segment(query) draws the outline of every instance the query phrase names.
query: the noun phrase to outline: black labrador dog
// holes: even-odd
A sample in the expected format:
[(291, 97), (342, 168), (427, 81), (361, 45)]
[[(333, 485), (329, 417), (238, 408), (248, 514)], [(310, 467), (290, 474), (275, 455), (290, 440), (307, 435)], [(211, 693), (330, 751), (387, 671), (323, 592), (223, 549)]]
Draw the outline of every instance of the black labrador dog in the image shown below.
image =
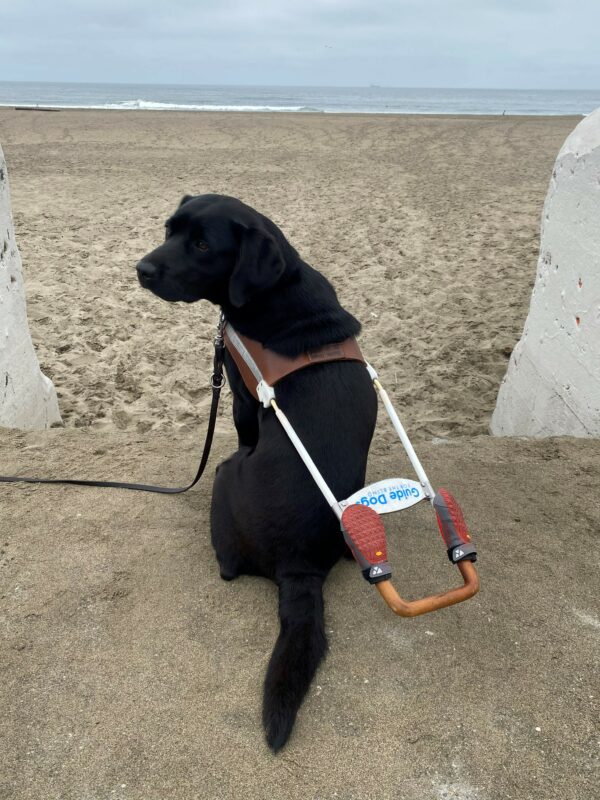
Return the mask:
[[(233, 413), (240, 448), (217, 468), (211, 505), (211, 536), (222, 578), (230, 581), (240, 574), (259, 575), (273, 580), (279, 588), (280, 631), (264, 680), (263, 721), (269, 746), (276, 752), (287, 742), (299, 708), (326, 649), (322, 587), (328, 573), (341, 556), (349, 554), (337, 520), (271, 409), (266, 409), (249, 393), (232, 358), (226, 353), (225, 367), (233, 395)], [(360, 323), (340, 305), (334, 290), (324, 276), (304, 262), (275, 223), (235, 198), (213, 194), (184, 197), (177, 211), (166, 221), (166, 241), (136, 265), (140, 284), (165, 300), (192, 302), (205, 298), (220, 308), (234, 329), (277, 353), (292, 357), (327, 344), (339, 342), (360, 333)], [(356, 361), (321, 363), (288, 375), (276, 385), (276, 397), (337, 499), (344, 499), (364, 486), (367, 458), (376, 420), (377, 406), (376, 395), (366, 368)]]

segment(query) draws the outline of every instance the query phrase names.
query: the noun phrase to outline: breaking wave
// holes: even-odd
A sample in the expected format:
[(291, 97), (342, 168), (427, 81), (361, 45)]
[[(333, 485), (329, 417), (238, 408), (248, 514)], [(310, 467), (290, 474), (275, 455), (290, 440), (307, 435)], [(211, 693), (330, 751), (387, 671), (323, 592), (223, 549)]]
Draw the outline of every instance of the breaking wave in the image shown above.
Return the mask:
[(320, 109), (307, 106), (281, 106), (259, 105), (240, 105), (202, 104), (181, 104), (150, 101), (139, 99), (106, 104), (102, 107), (117, 110), (171, 110), (194, 111), (222, 111), (271, 112), (275, 111), (284, 112), (296, 112), (319, 113)]
[[(126, 110), (172, 111), (212, 111), (219, 112), (226, 111), (249, 112), (274, 112), (323, 113), (322, 109), (306, 106), (237, 105), (205, 104), (185, 104), (169, 103), (138, 99), (118, 102), (91, 105), (83, 104), (55, 104), (51, 103), (37, 104), (22, 104), (20, 108), (46, 108), (65, 109)], [(0, 106), (14, 104), (0, 103)]]

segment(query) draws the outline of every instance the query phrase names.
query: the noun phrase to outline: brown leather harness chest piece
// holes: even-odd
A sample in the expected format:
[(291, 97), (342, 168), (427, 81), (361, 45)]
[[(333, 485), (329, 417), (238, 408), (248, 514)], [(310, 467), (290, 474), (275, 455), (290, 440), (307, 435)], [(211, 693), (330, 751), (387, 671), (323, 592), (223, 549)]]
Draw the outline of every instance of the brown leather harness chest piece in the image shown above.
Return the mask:
[[(263, 379), (271, 386), (296, 371), (321, 363), (340, 361), (353, 361), (367, 364), (355, 338), (350, 338), (338, 343), (329, 344), (317, 349), (307, 351), (293, 358), (284, 356), (266, 348), (262, 344), (243, 335), (236, 331), (235, 334), (242, 343), (258, 368)], [(230, 328), (226, 325), (224, 333), (224, 343), (239, 370), (245, 385), (253, 396), (258, 400), (257, 383), (262, 379), (255, 374), (236, 346), (232, 341), (230, 334)]]

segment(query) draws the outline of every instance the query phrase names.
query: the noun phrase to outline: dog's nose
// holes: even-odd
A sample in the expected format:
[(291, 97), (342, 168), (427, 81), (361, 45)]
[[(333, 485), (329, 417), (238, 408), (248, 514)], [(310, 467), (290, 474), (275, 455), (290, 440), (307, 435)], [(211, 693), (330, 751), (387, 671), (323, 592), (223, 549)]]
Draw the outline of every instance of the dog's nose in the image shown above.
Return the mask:
[(136, 265), (139, 280), (142, 285), (148, 285), (152, 283), (157, 276), (158, 271), (155, 265), (150, 262), (142, 260)]

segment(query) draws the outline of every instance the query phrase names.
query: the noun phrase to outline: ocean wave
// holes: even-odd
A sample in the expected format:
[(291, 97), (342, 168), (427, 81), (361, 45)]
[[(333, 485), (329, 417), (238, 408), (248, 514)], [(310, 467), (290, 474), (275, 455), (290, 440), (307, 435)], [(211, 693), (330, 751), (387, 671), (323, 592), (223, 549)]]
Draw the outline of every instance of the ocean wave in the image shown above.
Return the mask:
[(116, 110), (171, 110), (194, 111), (218, 111), (273, 112), (298, 112), (319, 113), (320, 109), (307, 106), (280, 106), (256, 105), (189, 104), (181, 104), (160, 102), (139, 99), (105, 104), (104, 108)]
[[(138, 99), (118, 102), (91, 105), (83, 104), (56, 104), (52, 103), (34, 104), (19, 104), (20, 108), (34, 109), (38, 108), (57, 109), (117, 110), (175, 111), (208, 111), (221, 112), (225, 111), (252, 112), (277, 112), (300, 113), (323, 113), (322, 109), (306, 106), (279, 106), (257, 105), (230, 105), (208, 104), (185, 104), (169, 103)], [(0, 103), (0, 106), (14, 106), (13, 103)]]

